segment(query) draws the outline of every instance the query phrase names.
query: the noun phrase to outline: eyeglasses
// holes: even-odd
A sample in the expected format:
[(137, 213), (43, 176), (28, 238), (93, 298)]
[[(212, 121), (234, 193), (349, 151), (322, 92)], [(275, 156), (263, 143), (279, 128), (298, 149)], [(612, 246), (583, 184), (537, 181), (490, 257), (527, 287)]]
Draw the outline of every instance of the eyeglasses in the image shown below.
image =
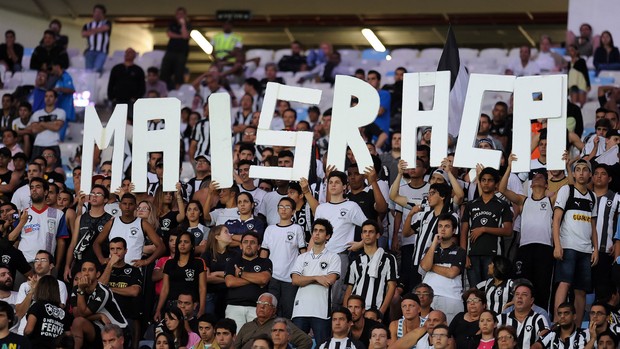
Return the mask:
[(150, 208), (148, 207), (139, 207), (138, 206), (137, 211), (142, 212), (146, 211), (150, 211)]
[(469, 304), (473, 304), (482, 302), (480, 298), (470, 298), (472, 299), (467, 299), (467, 301), (465, 301)]
[(507, 335), (503, 336), (499, 336), (497, 337), (498, 341), (505, 341), (514, 339), (515, 338), (511, 335)]
[(253, 132), (244, 132), (244, 135), (249, 135), (247, 136), (251, 135), (255, 135), (257, 133)]
[(56, 156), (53, 154), (48, 154), (46, 155), (41, 155), (45, 158), (49, 158), (54, 157)]
[(92, 192), (91, 191), (90, 196), (101, 197), (105, 196), (104, 195), (103, 193), (96, 193)]
[(49, 259), (45, 258), (38, 258), (34, 259), (35, 264), (36, 263), (41, 262), (41, 263), (45, 263), (49, 261)]
[(289, 205), (278, 205), (278, 209), (288, 209), (286, 210), (293, 208)]
[(264, 301), (257, 301), (256, 304), (258, 305), (269, 306), (273, 306), (270, 302)]
[(447, 334), (439, 333), (435, 334), (432, 334), (431, 337), (435, 339), (437, 339), (445, 337), (447, 338), (448, 336)]
[(603, 316), (607, 315), (606, 313), (602, 312), (594, 311), (590, 311), (589, 315), (593, 317), (596, 316)]

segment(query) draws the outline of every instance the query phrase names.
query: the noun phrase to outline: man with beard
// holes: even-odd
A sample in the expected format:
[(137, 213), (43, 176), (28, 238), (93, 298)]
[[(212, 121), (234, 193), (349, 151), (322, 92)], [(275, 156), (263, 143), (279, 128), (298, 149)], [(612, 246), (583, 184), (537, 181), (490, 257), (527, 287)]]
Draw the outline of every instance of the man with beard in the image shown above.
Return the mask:
[[(49, 189), (49, 184), (41, 178), (37, 177), (30, 180), (30, 190), (32, 203), (32, 207), (28, 210), (27, 223), (21, 218), (18, 226), (22, 225), (21, 232), (21, 239), (19, 247), (28, 262), (34, 262), (36, 252), (42, 250), (52, 252), (58, 262), (62, 263), (66, 249), (65, 244), (66, 239), (69, 237), (64, 214), (61, 210), (47, 206), (45, 202)], [(11, 234), (9, 238), (12, 242), (16, 239), (19, 232), (16, 228)]]
[(16, 305), (17, 292), (13, 291), (13, 277), (8, 267), (4, 264), (0, 264), (0, 301), (4, 301), (12, 305)]
[(346, 302), (347, 308), (351, 314), (352, 325), (350, 329), (349, 337), (362, 343), (365, 347), (369, 346), (372, 329), (380, 323), (366, 318), (365, 319), (366, 305), (363, 297), (356, 295), (351, 295)]
[[(65, 280), (69, 281), (81, 268), (81, 262), (86, 258), (93, 258), (94, 256), (92, 245), (98, 234), (102, 231), (104, 226), (113, 217), (109, 213), (105, 212), (104, 207), (108, 200), (109, 194), (108, 190), (102, 185), (95, 184), (92, 188), (88, 198), (90, 205), (90, 209), (85, 213), (77, 217), (75, 225), (79, 229), (73, 229), (71, 240), (68, 250), (67, 262), (65, 266), (64, 275)], [(84, 196), (79, 202), (86, 199), (86, 195), (80, 192), (80, 197)]]
[(242, 235), (241, 244), (242, 254), (231, 259), (227, 263), (225, 273), (225, 283), (228, 290), (226, 302), (227, 306), (225, 311), (226, 317), (235, 320), (239, 329), (247, 322), (251, 321), (256, 318), (256, 301), (265, 290), (271, 278), (272, 268), (272, 262), (266, 258), (262, 258), (258, 255), (260, 244), (259, 236), (253, 232), (248, 232)]
[(590, 338), (589, 333), (580, 328), (575, 325), (576, 315), (575, 306), (571, 303), (564, 302), (557, 307), (556, 320), (557, 318), (557, 329), (555, 325), (550, 332), (543, 336), (535, 343), (531, 347), (532, 349), (553, 348), (561, 348), (584, 349)]

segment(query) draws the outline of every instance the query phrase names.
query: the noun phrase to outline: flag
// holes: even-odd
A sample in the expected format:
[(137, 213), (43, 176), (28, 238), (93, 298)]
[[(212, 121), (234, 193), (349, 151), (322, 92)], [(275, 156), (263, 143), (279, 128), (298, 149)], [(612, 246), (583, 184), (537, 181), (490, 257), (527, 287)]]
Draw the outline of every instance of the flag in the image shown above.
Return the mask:
[(468, 73), (464, 65), (459, 56), (458, 46), (451, 26), (450, 26), (441, 57), (438, 64), (437, 71), (451, 71), (450, 98), (448, 130), (449, 134), (456, 137), (459, 131), (465, 100), (469, 77)]

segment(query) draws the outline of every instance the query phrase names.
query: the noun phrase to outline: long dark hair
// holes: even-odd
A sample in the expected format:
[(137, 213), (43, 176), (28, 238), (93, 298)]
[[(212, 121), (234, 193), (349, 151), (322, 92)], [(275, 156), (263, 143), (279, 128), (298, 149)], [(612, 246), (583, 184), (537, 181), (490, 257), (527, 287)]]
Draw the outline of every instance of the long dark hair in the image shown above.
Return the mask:
[(165, 314), (169, 316), (174, 316), (179, 322), (178, 326), (174, 332), (170, 331), (167, 326), (164, 326), (164, 331), (172, 335), (175, 341), (179, 341), (175, 345), (175, 347), (183, 347), (187, 346), (189, 339), (189, 335), (185, 327), (183, 315), (181, 311), (178, 307), (172, 307), (167, 310)]
[(177, 263), (178, 262), (181, 254), (178, 247), (182, 236), (186, 235), (189, 237), (190, 245), (191, 245), (190, 252), (190, 261), (194, 254), (195, 246), (194, 238), (193, 234), (185, 230), (183, 230), (183, 227), (179, 227), (177, 231), (177, 239), (175, 245), (175, 254), (174, 259)]
[(187, 228), (188, 228), (190, 223), (188, 218), (187, 215), (187, 211), (190, 205), (193, 204), (197, 205), (197, 206), (199, 210), (199, 224), (205, 225), (204, 224), (203, 211), (203, 207), (201, 203), (197, 200), (190, 200), (185, 207), (185, 218), (182, 224), (183, 225)]
[(33, 298), (38, 302), (45, 303), (49, 303), (56, 306), (60, 306), (61, 302), (60, 297), (59, 287), (57, 279), (50, 275), (45, 275), (38, 280), (37, 285), (34, 291)]

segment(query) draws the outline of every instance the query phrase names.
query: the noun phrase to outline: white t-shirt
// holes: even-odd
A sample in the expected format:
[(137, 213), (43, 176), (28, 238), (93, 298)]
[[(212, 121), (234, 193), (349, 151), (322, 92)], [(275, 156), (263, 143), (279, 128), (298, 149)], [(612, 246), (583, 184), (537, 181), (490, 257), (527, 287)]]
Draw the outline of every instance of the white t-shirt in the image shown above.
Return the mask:
[[(401, 185), (399, 189), (399, 195), (405, 196), (409, 204), (420, 205), (422, 202), (427, 200), (428, 192), (430, 188), (430, 184), (426, 182), (419, 188), (414, 188), (407, 184)], [(403, 207), (399, 205), (395, 205), (395, 210), (401, 212), (402, 212), (401, 225), (401, 231), (406, 219), (406, 218), (410, 211), (410, 209)], [(415, 244), (417, 239), (414, 233), (414, 235), (407, 237), (402, 237), (402, 246)]]
[(273, 191), (265, 194), (258, 208), (258, 212), (266, 217), (267, 223), (269, 225), (274, 225), (279, 223), (280, 219), (277, 206), (281, 198), (285, 197), (287, 195), (280, 195), (277, 191)]
[(306, 247), (304, 236), (304, 232), (300, 225), (292, 223), (287, 226), (273, 225), (268, 226), (265, 231), (261, 248), (269, 251), (269, 258), (272, 262), (273, 266), (272, 277), (277, 280), (285, 282), (292, 282), (291, 275), (293, 265), (296, 259), (299, 254), (299, 250)]
[(515, 76), (524, 76), (539, 75), (541, 71), (540, 72), (540, 68), (536, 62), (530, 61), (528, 63), (524, 68), (522, 65), (521, 61), (518, 57), (517, 59), (510, 63), (507, 68), (511, 70)]
[(573, 199), (567, 203), (571, 187), (567, 185), (562, 187), (558, 191), (554, 208), (560, 208), (565, 211), (564, 217), (560, 225), (560, 241), (563, 249), (571, 249), (585, 253), (592, 253), (593, 248), (591, 239), (592, 235), (592, 229), (591, 220), (597, 218), (597, 212), (596, 197), (593, 202), (588, 190), (585, 195), (581, 193), (574, 187)]
[[(55, 108), (52, 112), (47, 112), (43, 109), (34, 112), (31, 117), (30, 123), (41, 122), (45, 122), (61, 120), (64, 122), (66, 119), (66, 115), (65, 111), (59, 108)], [(44, 130), (36, 135), (34, 142), (34, 146), (45, 147), (51, 146), (55, 146), (59, 145), (60, 140), (60, 136), (58, 131)]]
[[(299, 317), (314, 317), (322, 319), (329, 319), (330, 310), (331, 289), (323, 286), (317, 283), (313, 283), (298, 288), (293, 309), (292, 318)], [(296, 274), (306, 276), (311, 276), (335, 274), (340, 277), (341, 263), (339, 256), (324, 249), (320, 254), (316, 255), (311, 250), (297, 257), (290, 274)]]
[(252, 195), (255, 204), (254, 208), (254, 212), (258, 214), (258, 208), (263, 199), (267, 193), (267, 192), (259, 188), (258, 187), (252, 190), (248, 190), (242, 187), (244, 186), (240, 185), (239, 184), (239, 188), (240, 192), (246, 192)]
[(359, 205), (352, 201), (346, 200), (337, 204), (331, 203), (320, 204), (316, 210), (315, 219), (320, 218), (328, 219), (333, 227), (333, 233), (331, 238), (326, 245), (327, 250), (334, 253), (339, 253), (344, 251), (348, 248), (347, 243), (354, 241), (355, 226), (361, 226), (367, 218), (362, 211)]
[(32, 203), (31, 204), (30, 187), (28, 183), (19, 188), (14, 192), (12, 197), (11, 202), (17, 206), (18, 211), (22, 212), (21, 211), (27, 208), (31, 207)]

